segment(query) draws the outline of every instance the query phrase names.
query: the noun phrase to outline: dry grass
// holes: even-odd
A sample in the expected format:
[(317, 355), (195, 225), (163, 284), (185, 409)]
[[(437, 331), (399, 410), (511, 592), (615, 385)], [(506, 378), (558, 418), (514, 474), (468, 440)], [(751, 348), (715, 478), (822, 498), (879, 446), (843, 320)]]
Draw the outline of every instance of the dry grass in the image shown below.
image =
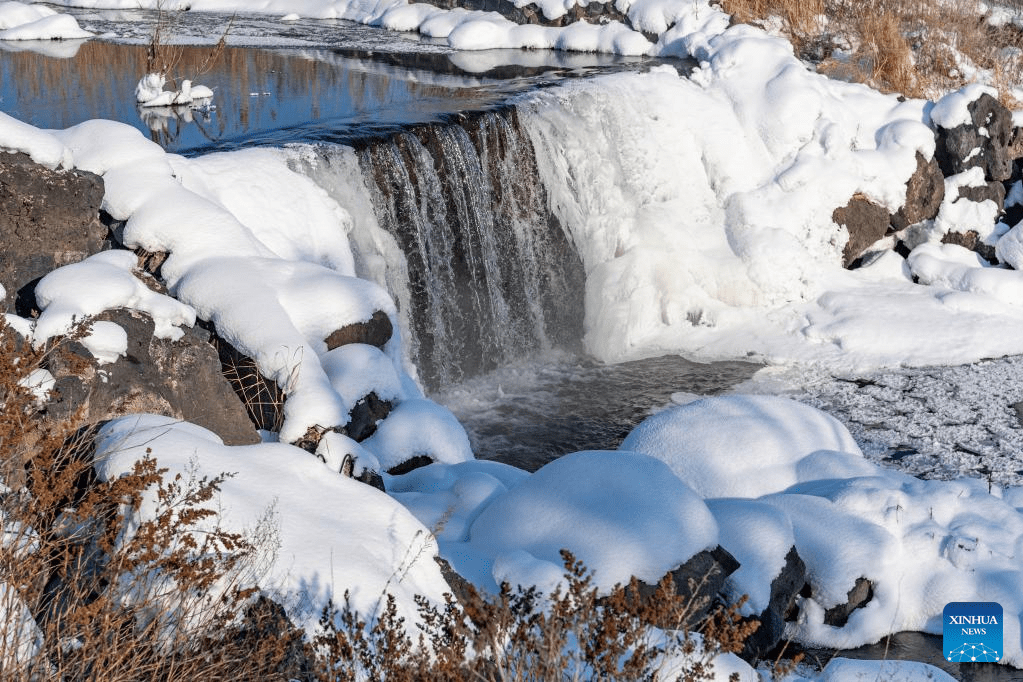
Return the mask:
[[(223, 479), (168, 475), (149, 457), (136, 463), (133, 470), (111, 482), (96, 481), (92, 463), (94, 427), (76, 419), (51, 421), (22, 380), (46, 361), (47, 352), (34, 350), (0, 320), (0, 453), (7, 489), (0, 488), (0, 664), (4, 682), (36, 680), (197, 680), (272, 679), (285, 657), (287, 633), (255, 643), (243, 636), (250, 624), (240, 617), (253, 594), (255, 556), (261, 548), (246, 537), (220, 529), (211, 505)], [(146, 498), (155, 506), (144, 519), (137, 514)]]
[(738, 613), (741, 604), (713, 609), (709, 616), (697, 622), (694, 616), (706, 599), (680, 596), (670, 575), (660, 582), (652, 596), (642, 598), (637, 580), (615, 588), (604, 598), (592, 583), (592, 574), (566, 550), (562, 554), (565, 564), (565, 587), (545, 596), (535, 589), (512, 589), (504, 583), (498, 596), (483, 595), (468, 585), (460, 603), (451, 596), (443, 609), (421, 600), (419, 607), (425, 624), (419, 639), (414, 641), (404, 628), (391, 598), (382, 615), (371, 627), (346, 605), (341, 612), (331, 606), (324, 610), (320, 634), (315, 640), (318, 657), (317, 681), (334, 682), (367, 679), (401, 682), (474, 680), (480, 682), (561, 682), (565, 680), (604, 680), (608, 681), (671, 680), (698, 682), (713, 679), (713, 658), (724, 652), (738, 652), (759, 623), (740, 620)]
[(1023, 31), (1015, 27), (995, 27), (985, 22), (978, 0), (960, 0), (938, 3), (921, 0), (807, 0), (720, 0), (721, 7), (738, 21), (770, 25), (780, 20), (783, 33), (791, 40), (798, 55), (805, 60), (815, 63), (820, 71), (834, 77), (866, 83), (883, 91), (933, 99), (970, 82), (981, 80), (997, 86), (1006, 104), (1015, 107), (1008, 90), (1023, 83), (1023, 55), (1011, 51), (1023, 49)]

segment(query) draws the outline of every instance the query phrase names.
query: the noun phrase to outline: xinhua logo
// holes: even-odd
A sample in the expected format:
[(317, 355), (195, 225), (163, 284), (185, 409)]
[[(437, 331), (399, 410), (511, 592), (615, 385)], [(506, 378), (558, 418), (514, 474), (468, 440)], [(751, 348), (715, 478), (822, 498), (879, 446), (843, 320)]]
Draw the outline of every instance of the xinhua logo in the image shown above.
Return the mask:
[(943, 647), (946, 659), (951, 662), (998, 662), (1003, 654), (1003, 611), (1000, 604), (992, 602), (954, 602), (946, 605), (943, 614)]

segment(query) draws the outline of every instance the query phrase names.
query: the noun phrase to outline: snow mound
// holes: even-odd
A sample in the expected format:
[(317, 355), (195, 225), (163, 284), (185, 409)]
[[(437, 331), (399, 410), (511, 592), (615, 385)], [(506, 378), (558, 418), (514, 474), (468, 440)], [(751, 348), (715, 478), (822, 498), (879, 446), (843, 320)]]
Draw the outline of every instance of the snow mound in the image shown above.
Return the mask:
[[(155, 324), (154, 335), (159, 338), (178, 339), (183, 335), (179, 325), (193, 326), (195, 319), (195, 309), (169, 297), (152, 291), (131, 272), (138, 265), (138, 258), (132, 251), (112, 250), (93, 255), (83, 261), (58, 268), (42, 278), (35, 290), (36, 300), (42, 311), (34, 326), (33, 343), (39, 347), (52, 337), (67, 333), (75, 324), (90, 316), (115, 308), (127, 308), (150, 314)], [(103, 343), (98, 336), (94, 342)]]
[(213, 96), (213, 92), (210, 88), (200, 85), (193, 85), (190, 80), (184, 80), (179, 91), (163, 90), (167, 80), (164, 74), (158, 73), (150, 73), (143, 77), (136, 86), (135, 93), (137, 103), (145, 107), (159, 107), (192, 105), (197, 102), (204, 103)]
[(526, 472), (502, 463), (483, 460), (475, 460), (451, 465), (435, 463), (400, 476), (386, 476), (385, 486), (391, 496), (400, 502), (426, 526), (433, 530), (441, 543), (464, 542), (469, 539), (469, 529), (481, 511), (498, 496), (504, 493), (530, 475)]
[(836, 469), (844, 472), (871, 473), (877, 468), (863, 459), (858, 447), (846, 428), (830, 415), (792, 400), (770, 396), (733, 395), (707, 398), (663, 411), (647, 419), (632, 431), (619, 447), (623, 450), (641, 452), (666, 462), (675, 474), (704, 497), (757, 497), (782, 490), (801, 481), (832, 477)]
[(437, 462), (453, 464), (474, 459), (465, 430), (454, 415), (445, 407), (427, 399), (409, 399), (400, 403), (379, 425), (375, 433), (362, 443), (365, 448), (374, 453), (383, 468), (387, 470), (419, 456), (425, 456)]
[(707, 505), (660, 461), (635, 452), (587, 451), (567, 455), (548, 464), (488, 505), (480, 514), (470, 529), (470, 544), (493, 557), (493, 582), (538, 586), (549, 591), (563, 579), (564, 568), (560, 550), (568, 549), (594, 573), (596, 586), (606, 591), (618, 583), (626, 584), (633, 575), (652, 584), (697, 553), (718, 545), (718, 527)]
[(24, 123), (0, 111), (0, 151), (14, 153), (25, 153), (34, 161), (50, 169), (61, 167), (69, 168), (73, 166), (73, 156), (66, 146), (51, 134)]
[(82, 29), (74, 18), (68, 15), (60, 14), (50, 8), (39, 5), (9, 1), (0, 3), (0, 40), (20, 41), (33, 40), (51, 40), (91, 38), (93, 34)]
[(820, 682), (872, 682), (876, 680), (884, 680), (888, 682), (953, 682), (954, 678), (939, 668), (928, 664), (910, 661), (897, 660), (877, 661), (836, 658), (831, 660), (822, 672), (814, 679)]
[[(372, 487), (328, 471), (317, 458), (296, 447), (275, 443), (225, 447), (216, 435), (200, 427), (162, 416), (139, 415), (113, 420), (98, 433), (95, 468), (100, 480), (109, 480), (131, 470), (134, 463), (149, 452), (173, 476), (231, 474), (212, 503), (219, 512), (216, 521), (225, 530), (250, 534), (268, 514), (278, 546), (262, 547), (267, 566), (253, 577), (265, 594), (280, 601), (295, 624), (313, 634), (326, 601), (343, 604), (345, 591), (350, 590), (352, 606), (366, 618), (381, 614), (384, 593), (395, 595), (400, 614), (409, 623), (419, 622), (413, 597), (420, 594), (434, 603), (441, 603), (447, 587), (433, 558), (435, 547), (431, 534), (399, 504)], [(144, 500), (141, 514), (154, 513), (155, 498)]]

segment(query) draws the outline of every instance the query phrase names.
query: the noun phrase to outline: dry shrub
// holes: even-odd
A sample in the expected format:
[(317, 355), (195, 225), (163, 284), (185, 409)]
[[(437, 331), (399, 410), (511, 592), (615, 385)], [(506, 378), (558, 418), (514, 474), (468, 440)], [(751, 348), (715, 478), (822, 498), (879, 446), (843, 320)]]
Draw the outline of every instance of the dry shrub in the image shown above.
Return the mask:
[(833, 77), (867, 83), (883, 91), (933, 99), (975, 80), (979, 71), (985, 72), (1010, 106), (1008, 90), (1023, 83), (1023, 59), (1012, 50), (1023, 48), (1023, 30), (1014, 26), (993, 27), (985, 20), (981, 3), (976, 0), (937, 3), (924, 0), (866, 0), (859, 2), (844, 0), (813, 0), (803, 3), (796, 0), (720, 0), (720, 5), (738, 21), (764, 24), (771, 17), (781, 17), (784, 34), (792, 41), (798, 56), (817, 65), (820, 71)]
[(638, 581), (615, 587), (607, 597), (601, 597), (584, 565), (564, 550), (565, 586), (546, 596), (534, 588), (512, 590), (506, 582), (496, 596), (485, 595), (467, 585), (460, 604), (450, 594), (444, 608), (419, 599), (422, 631), (415, 642), (408, 633), (390, 596), (382, 614), (370, 627), (346, 602), (340, 611), (331, 604), (324, 610), (315, 644), (318, 656), (318, 681), (343, 682), (359, 679), (383, 679), (400, 682), (477, 680), (483, 682), (589, 680), (679, 680), (691, 682), (713, 679), (713, 659), (722, 652), (740, 652), (746, 639), (760, 624), (742, 620), (737, 613), (741, 604), (713, 609), (708, 617), (695, 621), (703, 600), (680, 596), (670, 575), (664, 577), (651, 596), (641, 598)]
[[(255, 558), (263, 547), (250, 539), (220, 528), (210, 504), (224, 479), (168, 475), (152, 458), (144, 458), (122, 477), (106, 482), (95, 481), (91, 454), (95, 429), (77, 419), (51, 421), (23, 380), (46, 360), (47, 352), (32, 349), (0, 318), (0, 456), (8, 489), (0, 491), (0, 662), (4, 680), (196, 680), (272, 679), (284, 661), (289, 634), (254, 641), (244, 635), (254, 625), (239, 616), (251, 600)], [(146, 500), (153, 506), (144, 519), (137, 514)]]
[[(166, 10), (163, 0), (156, 7), (157, 15), (150, 41), (146, 48), (146, 74), (157, 73), (164, 75), (172, 85), (176, 87), (177, 73), (182, 63), (186, 50), (186, 46), (169, 42), (181, 13), (187, 9)], [(232, 16), (216, 44), (196, 63), (190, 66), (185, 78), (192, 80), (210, 71), (224, 53), (227, 43), (227, 38), (235, 20)]]

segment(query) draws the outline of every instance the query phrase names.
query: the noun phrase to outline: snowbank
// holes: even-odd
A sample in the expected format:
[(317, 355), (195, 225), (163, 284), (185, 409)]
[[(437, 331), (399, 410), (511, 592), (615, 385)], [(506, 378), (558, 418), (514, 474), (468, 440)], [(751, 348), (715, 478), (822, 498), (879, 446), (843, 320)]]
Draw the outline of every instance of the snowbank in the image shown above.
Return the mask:
[[(831, 417), (798, 403), (775, 397), (729, 396), (702, 400), (652, 416), (633, 431), (621, 447), (640, 449), (671, 464), (676, 473), (709, 499), (742, 495), (756, 500), (707, 499), (721, 530), (721, 543), (743, 561), (743, 568), (732, 577), (733, 590), (746, 589), (756, 607), (765, 603), (765, 588), (781, 569), (785, 553), (793, 545), (806, 564), (813, 597), (800, 600), (800, 618), (785, 634), (805, 644), (844, 648), (875, 642), (886, 634), (903, 631), (941, 632), (942, 607), (949, 601), (996, 601), (1005, 608), (1005, 662), (1023, 668), (1020, 621), (1023, 610), (1023, 570), (1015, 558), (1023, 540), (1023, 513), (980, 480), (926, 481), (882, 469), (863, 460), (845, 429)], [(873, 583), (873, 599), (841, 628), (824, 625), (824, 610), (843, 603), (858, 577)]]
[(14, 41), (76, 39), (93, 37), (93, 34), (82, 29), (73, 17), (61, 14), (49, 8), (36, 4), (26, 4), (18, 2), (0, 2), (0, 40)]
[(704, 498), (731, 497), (758, 497), (810, 480), (872, 474), (876, 468), (862, 459), (859, 449), (845, 427), (833, 417), (789, 399), (769, 396), (728, 396), (707, 398), (669, 409), (647, 419), (622, 442), (621, 449), (644, 453), (668, 463), (675, 474)]
[[(373, 283), (354, 277), (354, 261), (347, 237), (351, 216), (308, 179), (289, 170), (283, 152), (256, 150), (191, 159), (169, 155), (129, 127), (106, 121), (91, 121), (51, 135), (38, 131), (29, 148), (55, 155), (50, 149), (72, 150), (77, 167), (103, 175), (105, 186), (103, 209), (126, 223), (122, 237), (126, 245), (170, 254), (160, 270), (172, 294), (194, 315), (213, 322), (218, 332), (238, 350), (254, 359), (263, 375), (274, 380), (288, 394), (280, 440), (293, 443), (311, 428), (344, 427), (355, 403), (371, 390), (396, 402), (422, 397), (397, 332), (374, 358), (372, 377), (365, 370), (366, 351), (339, 350), (329, 355), (325, 339), (343, 326), (367, 321), (377, 312), (384, 312), (398, 329), (395, 305), (387, 293)], [(49, 276), (50, 283), (39, 289), (48, 306), (60, 280), (66, 301), (45, 312), (40, 333), (47, 336), (64, 331), (72, 317), (119, 305), (137, 306), (153, 314), (159, 327), (191, 321), (151, 307), (163, 299), (145, 297), (147, 291), (127, 270), (135, 258), (128, 252), (109, 252)], [(428, 450), (448, 462), (472, 458), (464, 432), (454, 420), (433, 430)], [(373, 451), (382, 463), (401, 460), (421, 447), (422, 433), (399, 428), (400, 413), (394, 426), (382, 432), (405, 434), (375, 441)], [(90, 291), (74, 293), (74, 282), (90, 277)], [(297, 219), (294, 206), (304, 207)]]
[[(448, 588), (433, 560), (435, 545), (429, 532), (398, 503), (372, 487), (337, 474), (307, 452), (287, 444), (270, 443), (248, 446), (226, 447), (216, 435), (195, 425), (156, 415), (139, 415), (113, 420), (98, 434), (95, 470), (101, 480), (109, 480), (131, 470), (134, 463), (150, 452), (160, 466), (169, 468), (168, 476), (213, 476), (229, 473), (212, 505), (219, 512), (214, 522), (225, 530), (253, 535), (257, 530), (271, 530), (269, 540), (250, 578), (269, 596), (280, 601), (295, 624), (312, 633), (328, 600), (344, 605), (344, 593), (350, 590), (352, 606), (368, 619), (381, 612), (384, 594), (395, 595), (401, 616), (409, 623), (419, 622), (413, 596), (421, 595), (439, 604)], [(154, 514), (155, 497), (144, 502), (141, 514)], [(267, 518), (270, 529), (258, 527)]]

